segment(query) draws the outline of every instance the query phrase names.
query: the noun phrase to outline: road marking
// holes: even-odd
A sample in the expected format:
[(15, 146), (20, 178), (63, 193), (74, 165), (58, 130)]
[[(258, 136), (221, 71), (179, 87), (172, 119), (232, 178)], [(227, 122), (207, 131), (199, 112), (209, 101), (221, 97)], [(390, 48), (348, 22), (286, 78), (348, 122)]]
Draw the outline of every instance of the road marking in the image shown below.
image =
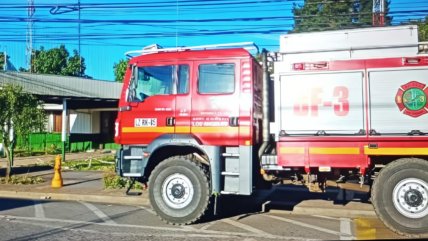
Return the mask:
[(35, 200), (34, 199), (34, 203), (35, 217), (38, 218), (43, 218), (47, 217), (45, 215), (44, 209), (42, 203), (42, 202)]
[(380, 219), (376, 218), (364, 218), (360, 217), (362, 218), (357, 218), (353, 220), (355, 237), (360, 240), (370, 240), (391, 239), (401, 239), (406, 237), (395, 233), (387, 228)]
[(336, 220), (341, 220), (338, 218), (332, 217), (320, 215), (312, 215), (313, 217), (324, 218), (322, 219)]
[(206, 230), (218, 222), (215, 221), (213, 221), (200, 228), (200, 230)]
[(340, 218), (340, 240), (351, 240), (356, 239), (352, 236), (351, 225), (351, 220), (348, 218)]
[[(126, 236), (132, 236), (135, 240), (135, 237), (145, 237), (144, 240), (149, 239), (153, 239), (153, 237), (158, 237), (179, 238), (183, 239), (184, 238), (204, 238), (229, 239), (237, 238), (239, 234), (232, 235), (219, 232), (215, 234), (201, 234), (187, 233), (183, 234), (173, 233), (170, 234), (166, 233), (157, 233), (155, 234), (143, 232), (144, 233), (126, 232), (128, 231), (120, 232), (110, 232), (109, 230), (108, 235), (111, 236), (121, 237)], [(87, 226), (83, 223), (79, 223), (69, 226), (65, 226), (57, 224), (50, 224), (36, 223), (26, 220), (11, 220), (11, 222), (35, 226), (64, 231), (77, 232), (81, 233), (82, 232), (94, 234), (102, 234), (106, 235), (106, 232), (103, 230), (93, 230), (86, 228), (79, 227), (80, 225)], [(38, 234), (33, 235), (31, 238), (36, 238), (45, 237), (43, 232)], [(93, 224), (99, 225), (99, 223), (90, 223)]]
[[(40, 222), (51, 222), (55, 224), (47, 224), (46, 227), (54, 228), (56, 224), (58, 228), (65, 229), (73, 231), (74, 230), (79, 230), (86, 231), (79, 227), (86, 227), (90, 225), (101, 226), (103, 227), (130, 228), (160, 230), (177, 232), (181, 231), (187, 233), (180, 236), (180, 234), (171, 234), (171, 235), (165, 234), (163, 235), (170, 237), (172, 235), (176, 235), (176, 237), (187, 237), (192, 236), (197, 237), (208, 236), (206, 237), (226, 236), (235, 238), (237, 237), (241, 238), (243, 237), (266, 238), (276, 239), (283, 240), (299, 240), (306, 241), (309, 239), (301, 237), (284, 236), (269, 234), (266, 235), (264, 234), (246, 233), (238, 232), (216, 231), (212, 230), (189, 230), (177, 228), (165, 227), (143, 225), (121, 224), (116, 224), (93, 222), (70, 220), (61, 219), (45, 218), (26, 217), (5, 215), (0, 215), (0, 219), (7, 219), (12, 222), (26, 223), (30, 225), (46, 225)], [(73, 226), (66, 227), (57, 225), (60, 223), (67, 223), (71, 225), (77, 225)], [(149, 236), (152, 237), (159, 234)], [(88, 231), (95, 232), (95, 231), (88, 230)], [(160, 233), (159, 236), (163, 236)]]
[(272, 235), (259, 229), (253, 227), (236, 221), (231, 219), (223, 219), (221, 221), (234, 226), (251, 232), (256, 234), (270, 236)]
[(153, 215), (157, 216), (157, 213), (156, 215), (155, 211), (152, 210), (152, 209), (141, 206), (140, 207), (140, 208), (148, 212)]
[(87, 207), (90, 210), (98, 217), (106, 223), (111, 224), (116, 224), (116, 222), (115, 222), (109, 217), (99, 209), (95, 206), (89, 203), (83, 202), (78, 202), (80, 203)]
[(328, 229), (313, 225), (290, 219), (280, 217), (269, 215), (263, 215), (265, 216), (274, 219), (289, 223), (300, 226), (313, 229), (316, 230), (326, 233), (327, 233), (339, 236), (341, 235), (341, 233), (333, 230)]

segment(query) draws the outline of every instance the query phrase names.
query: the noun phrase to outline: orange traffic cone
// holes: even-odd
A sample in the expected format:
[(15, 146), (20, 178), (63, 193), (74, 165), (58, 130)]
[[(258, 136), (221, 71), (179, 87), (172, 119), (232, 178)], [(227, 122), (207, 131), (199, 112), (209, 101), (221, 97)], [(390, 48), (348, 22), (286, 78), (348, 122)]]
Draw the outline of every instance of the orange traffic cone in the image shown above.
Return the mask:
[(59, 188), (63, 186), (63, 181), (61, 175), (61, 156), (59, 155), (57, 155), (55, 159), (54, 174), (51, 184), (51, 187), (54, 188)]

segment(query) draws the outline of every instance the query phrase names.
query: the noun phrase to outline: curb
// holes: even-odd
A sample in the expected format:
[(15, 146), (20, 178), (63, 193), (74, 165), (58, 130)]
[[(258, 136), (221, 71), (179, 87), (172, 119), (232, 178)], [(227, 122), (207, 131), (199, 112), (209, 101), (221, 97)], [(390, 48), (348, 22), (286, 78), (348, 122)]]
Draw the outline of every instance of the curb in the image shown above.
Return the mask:
[(351, 218), (364, 217), (375, 217), (377, 216), (375, 212), (376, 211), (364, 210), (348, 210), (331, 208), (309, 207), (298, 207), (298, 206), (293, 209), (292, 213), (294, 214), (311, 215), (317, 215), (333, 217), (347, 217)]
[(341, 207), (329, 207), (324, 204), (314, 203), (309, 200), (305, 203), (297, 204), (297, 206), (295, 202), (266, 202), (267, 208), (263, 207), (265, 211), (265, 208), (268, 212), (272, 213), (285, 214), (283, 213), (306, 215), (315, 215), (333, 217), (346, 217), (350, 218), (367, 217), (375, 217), (377, 216), (372, 206), (362, 208), (350, 207), (345, 208)]
[(51, 200), (72, 201), (81, 201), (92, 202), (113, 204), (134, 205), (141, 205), (146, 206), (150, 205), (149, 199), (144, 194), (140, 196), (123, 196), (97, 195), (78, 194), (60, 193), (38, 192), (31, 192), (9, 191), (0, 191), (0, 197), (8, 198), (31, 199)]

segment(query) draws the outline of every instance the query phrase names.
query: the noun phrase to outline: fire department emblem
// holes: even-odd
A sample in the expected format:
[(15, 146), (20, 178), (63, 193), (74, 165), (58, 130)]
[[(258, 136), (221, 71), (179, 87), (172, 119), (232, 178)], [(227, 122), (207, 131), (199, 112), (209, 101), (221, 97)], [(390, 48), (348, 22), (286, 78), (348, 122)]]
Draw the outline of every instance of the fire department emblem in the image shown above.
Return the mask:
[(398, 90), (395, 99), (397, 105), (399, 109), (403, 114), (416, 118), (427, 113), (428, 113), (428, 105), (427, 101), (428, 91), (428, 87), (424, 84), (420, 83), (416, 81), (412, 81), (408, 83), (401, 86)]

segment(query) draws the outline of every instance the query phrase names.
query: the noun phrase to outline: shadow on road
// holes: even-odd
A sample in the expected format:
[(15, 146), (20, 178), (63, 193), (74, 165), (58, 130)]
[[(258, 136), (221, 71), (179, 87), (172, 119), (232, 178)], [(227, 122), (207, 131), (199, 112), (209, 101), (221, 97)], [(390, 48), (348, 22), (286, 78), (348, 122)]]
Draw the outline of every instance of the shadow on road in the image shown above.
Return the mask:
[(370, 195), (368, 191), (364, 190), (359, 191), (336, 187), (328, 187), (325, 192), (310, 192), (306, 186), (302, 186), (289, 184), (275, 185), (272, 189), (259, 191), (250, 196), (228, 195), (222, 195), (218, 198), (217, 209), (217, 215), (211, 217), (203, 221), (211, 221), (217, 219), (239, 216), (240, 219), (262, 212), (268, 211), (272, 209), (279, 210), (292, 211), (298, 205), (304, 201), (309, 200), (320, 200), (331, 201), (332, 207), (337, 206), (344, 206), (350, 202), (356, 202), (369, 203), (369, 199)]
[[(40, 166), (30, 166), (14, 167), (13, 166), (11, 175), (18, 175), (30, 173), (39, 172), (53, 169), (53, 167), (47, 165), (44, 165)], [(0, 177), (4, 177), (5, 176), (6, 168), (0, 168)]]

